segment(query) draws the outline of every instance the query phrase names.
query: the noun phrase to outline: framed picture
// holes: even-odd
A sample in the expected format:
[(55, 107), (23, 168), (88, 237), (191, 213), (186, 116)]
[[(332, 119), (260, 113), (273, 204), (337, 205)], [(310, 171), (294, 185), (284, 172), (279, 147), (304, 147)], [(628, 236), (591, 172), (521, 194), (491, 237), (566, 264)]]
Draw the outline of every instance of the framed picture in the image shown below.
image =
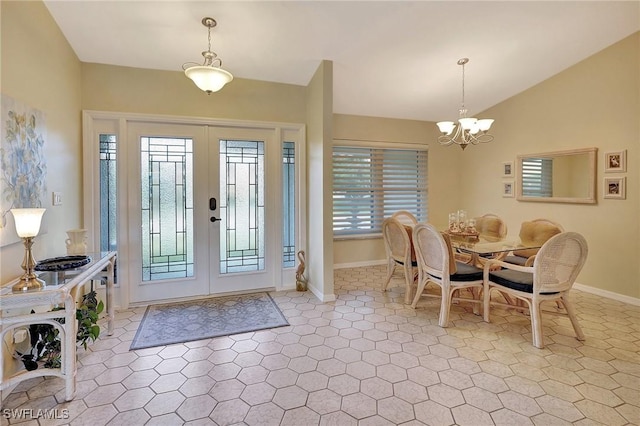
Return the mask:
[(626, 199), (626, 177), (605, 177), (604, 180), (604, 187), (603, 191), (604, 195), (604, 198), (617, 199)]
[(509, 181), (507, 182), (503, 182), (503, 197), (514, 197), (514, 183), (513, 181)]
[(503, 165), (503, 177), (513, 177), (514, 175), (514, 173), (513, 162), (504, 162)]
[(605, 172), (626, 172), (626, 149), (621, 151), (605, 152)]

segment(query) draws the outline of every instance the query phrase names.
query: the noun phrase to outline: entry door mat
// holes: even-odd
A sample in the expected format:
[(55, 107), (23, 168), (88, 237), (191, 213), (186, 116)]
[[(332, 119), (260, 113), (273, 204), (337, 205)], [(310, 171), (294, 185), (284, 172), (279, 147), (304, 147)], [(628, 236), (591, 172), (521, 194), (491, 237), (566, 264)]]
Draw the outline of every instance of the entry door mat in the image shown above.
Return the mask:
[(131, 345), (130, 350), (140, 349), (230, 335), (277, 327), (288, 326), (288, 322), (269, 294), (264, 292), (248, 294), (201, 299), (192, 301), (148, 306), (143, 318)]

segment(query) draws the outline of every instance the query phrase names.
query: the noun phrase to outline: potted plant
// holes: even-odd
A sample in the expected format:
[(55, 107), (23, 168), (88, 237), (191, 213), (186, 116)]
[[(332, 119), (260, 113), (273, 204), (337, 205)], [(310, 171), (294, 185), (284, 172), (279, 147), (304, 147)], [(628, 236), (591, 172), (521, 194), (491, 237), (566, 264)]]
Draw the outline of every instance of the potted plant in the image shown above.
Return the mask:
[[(31, 349), (27, 352), (22, 353), (17, 351), (16, 352), (23, 363), (26, 370), (30, 371), (38, 368), (40, 361), (44, 368), (60, 368), (61, 364), (61, 340), (59, 336), (59, 330), (52, 325), (48, 324), (33, 324), (29, 326), (30, 342)], [(78, 323), (76, 338), (77, 344), (81, 345), (86, 349), (89, 341), (95, 341), (98, 337), (100, 333), (100, 328), (97, 324), (99, 318), (99, 314), (103, 311), (104, 305), (102, 301), (97, 301), (96, 291), (91, 291), (83, 296), (81, 301), (76, 310), (76, 319)], [(64, 318), (55, 319), (62, 324), (64, 323)], [(57, 308), (53, 310), (59, 310), (62, 308)]]

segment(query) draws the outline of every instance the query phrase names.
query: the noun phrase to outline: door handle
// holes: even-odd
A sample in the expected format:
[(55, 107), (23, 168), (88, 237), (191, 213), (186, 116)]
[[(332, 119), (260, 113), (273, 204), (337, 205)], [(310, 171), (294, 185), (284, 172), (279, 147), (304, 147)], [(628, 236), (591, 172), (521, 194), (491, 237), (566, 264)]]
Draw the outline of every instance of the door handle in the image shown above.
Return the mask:
[(212, 222), (221, 221), (222, 219), (214, 217), (211, 217), (210, 220)]
[(211, 211), (215, 211), (217, 207), (217, 202), (216, 198), (211, 197), (209, 201), (209, 207)]

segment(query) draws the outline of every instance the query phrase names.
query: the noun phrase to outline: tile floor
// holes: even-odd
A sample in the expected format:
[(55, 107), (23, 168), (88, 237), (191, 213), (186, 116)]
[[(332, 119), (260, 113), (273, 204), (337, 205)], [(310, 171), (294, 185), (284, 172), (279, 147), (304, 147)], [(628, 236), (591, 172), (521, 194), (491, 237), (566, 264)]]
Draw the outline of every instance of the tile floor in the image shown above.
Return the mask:
[[(567, 317), (544, 316), (545, 350), (532, 347), (529, 317), (511, 310), (492, 309), (492, 323), (485, 323), (464, 304), (453, 306), (451, 327), (443, 329), (437, 325), (438, 299), (423, 299), (415, 311), (403, 305), (402, 277), (394, 277), (395, 286), (387, 294), (380, 291), (385, 273), (383, 266), (336, 270), (335, 275), (337, 301), (322, 305), (311, 293), (279, 292), (272, 295), (292, 325), (283, 328), (135, 351), (128, 350), (145, 309), (139, 308), (118, 312), (115, 335), (103, 336), (86, 351), (81, 349), (76, 400), (66, 403), (61, 379), (34, 379), (20, 384), (3, 403), (3, 409), (67, 409), (69, 420), (23, 420), (22, 424), (121, 425), (241, 424), (254, 425), (390, 425), (394, 424), (465, 425), (549, 425), (640, 424), (640, 308), (574, 290), (574, 300), (587, 341), (576, 341)], [(2, 416), (1, 425), (19, 423)]]

